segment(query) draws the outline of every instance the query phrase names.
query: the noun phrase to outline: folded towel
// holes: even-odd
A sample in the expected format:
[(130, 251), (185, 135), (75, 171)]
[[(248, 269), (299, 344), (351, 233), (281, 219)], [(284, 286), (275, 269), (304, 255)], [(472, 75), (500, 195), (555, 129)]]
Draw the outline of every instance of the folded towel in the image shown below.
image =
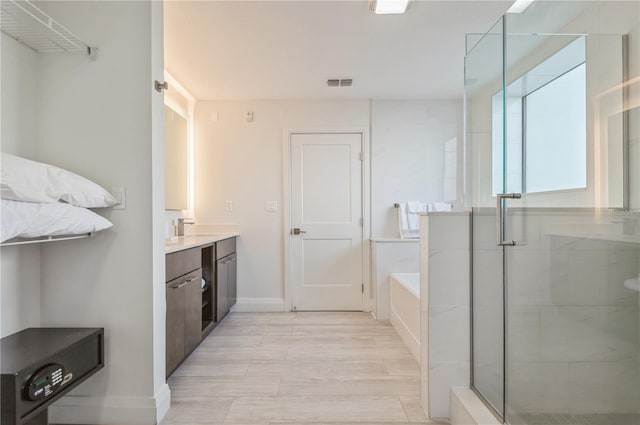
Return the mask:
[(426, 212), (452, 212), (452, 205), (444, 202), (426, 203), (415, 201), (398, 203), (398, 221), (399, 231), (401, 239), (412, 238), (419, 238), (419, 232), (420, 214)]
[(420, 202), (415, 201), (410, 201), (412, 202), (407, 202), (407, 209), (408, 213), (416, 214), (426, 212), (428, 211), (429, 204)]
[(407, 216), (408, 226), (409, 230), (415, 231), (419, 231), (420, 213), (428, 212), (428, 204), (415, 201), (410, 201), (412, 202), (407, 202)]
[(427, 204), (414, 201), (410, 202), (404, 202), (398, 203), (399, 206), (397, 211), (398, 217), (398, 226), (401, 239), (412, 238), (419, 238), (419, 219), (420, 221), (419, 212), (427, 212)]
[(399, 232), (401, 238), (404, 238), (405, 233), (409, 231), (409, 227), (407, 211), (407, 202), (400, 202), (397, 210), (398, 224)]
[(451, 212), (452, 210), (452, 205), (447, 203), (441, 202), (437, 202), (435, 203), (429, 204), (429, 211), (438, 212)]

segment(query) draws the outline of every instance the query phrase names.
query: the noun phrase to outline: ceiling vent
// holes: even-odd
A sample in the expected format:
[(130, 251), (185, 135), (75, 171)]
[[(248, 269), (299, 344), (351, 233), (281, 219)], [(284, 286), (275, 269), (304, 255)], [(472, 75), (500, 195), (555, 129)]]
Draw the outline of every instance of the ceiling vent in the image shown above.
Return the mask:
[(332, 87), (347, 87), (352, 86), (352, 79), (328, 79), (327, 82), (327, 86)]

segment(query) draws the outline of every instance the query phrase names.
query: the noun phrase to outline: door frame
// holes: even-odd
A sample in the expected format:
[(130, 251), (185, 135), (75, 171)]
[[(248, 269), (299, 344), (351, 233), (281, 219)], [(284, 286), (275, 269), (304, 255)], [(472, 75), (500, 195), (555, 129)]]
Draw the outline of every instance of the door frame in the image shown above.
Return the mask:
[(362, 307), (364, 312), (370, 312), (372, 303), (371, 298), (370, 271), (370, 214), (371, 210), (370, 203), (370, 141), (368, 128), (362, 127), (339, 127), (335, 128), (313, 129), (283, 129), (282, 148), (283, 203), (282, 207), (283, 215), (284, 261), (284, 310), (288, 312), (293, 310), (293, 304), (291, 278), (292, 254), (290, 240), (291, 218), (291, 184), (292, 180), (291, 159), (291, 136), (297, 134), (361, 134), (363, 157), (361, 171), (361, 179), (362, 183), (361, 194), (363, 226), (362, 237), (362, 276), (364, 287)]

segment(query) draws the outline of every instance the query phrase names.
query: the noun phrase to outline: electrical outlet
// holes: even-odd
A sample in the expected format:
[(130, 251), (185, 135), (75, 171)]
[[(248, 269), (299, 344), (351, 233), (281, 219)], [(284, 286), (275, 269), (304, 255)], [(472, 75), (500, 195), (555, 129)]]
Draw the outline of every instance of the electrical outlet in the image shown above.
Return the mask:
[(233, 201), (231, 200), (226, 200), (225, 205), (225, 210), (228, 211), (233, 211)]
[(118, 203), (112, 207), (115, 210), (121, 210), (126, 209), (126, 189), (123, 187), (112, 187), (111, 192), (114, 197)]

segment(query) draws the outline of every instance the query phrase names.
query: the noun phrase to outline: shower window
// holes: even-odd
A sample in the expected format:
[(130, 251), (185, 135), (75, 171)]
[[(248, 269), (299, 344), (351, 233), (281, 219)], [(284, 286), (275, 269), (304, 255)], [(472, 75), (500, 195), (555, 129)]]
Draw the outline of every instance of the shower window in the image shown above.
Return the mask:
[(524, 171), (524, 192), (539, 192), (585, 188), (587, 183), (586, 158), (586, 118), (585, 63), (582, 64), (523, 97)]
[(493, 95), (492, 186), (494, 195), (501, 192), (536, 193), (564, 190), (585, 189), (587, 185), (587, 150), (585, 37), (578, 38), (509, 84), (504, 97), (505, 109), (509, 116), (503, 144), (501, 127), (503, 123), (502, 112), (502, 91)]

